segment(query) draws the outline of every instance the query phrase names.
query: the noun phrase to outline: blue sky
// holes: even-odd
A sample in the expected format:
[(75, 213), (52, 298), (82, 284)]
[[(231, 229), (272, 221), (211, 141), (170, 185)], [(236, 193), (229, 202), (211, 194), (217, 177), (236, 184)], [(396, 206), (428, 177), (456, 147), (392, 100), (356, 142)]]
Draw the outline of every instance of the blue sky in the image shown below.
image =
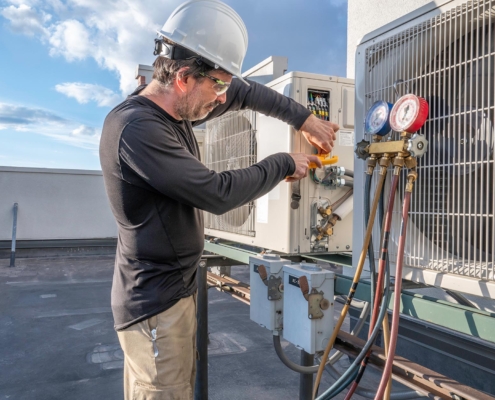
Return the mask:
[[(103, 120), (112, 107), (120, 102), (137, 85), (134, 76), (136, 64), (151, 64), (154, 58), (152, 54), (155, 31), (161, 27), (173, 9), (184, 1), (177, 0), (0, 0), (0, 166), (82, 169), (99, 169), (98, 146)], [(249, 46), (242, 70), (248, 69), (271, 55), (289, 57), (289, 70), (345, 76), (346, 66), (347, 0), (223, 0), (238, 12), (248, 28)]]

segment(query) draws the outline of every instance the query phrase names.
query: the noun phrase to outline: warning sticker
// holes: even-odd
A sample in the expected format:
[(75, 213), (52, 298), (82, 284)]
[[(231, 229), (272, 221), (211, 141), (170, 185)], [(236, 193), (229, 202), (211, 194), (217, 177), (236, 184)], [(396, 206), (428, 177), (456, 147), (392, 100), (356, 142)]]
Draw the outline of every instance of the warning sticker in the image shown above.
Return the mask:
[(299, 278), (295, 277), (296, 276), (289, 275), (289, 284), (293, 285), (294, 286), (300, 287), (299, 282)]
[(354, 146), (354, 132), (339, 132), (339, 145), (342, 146)]

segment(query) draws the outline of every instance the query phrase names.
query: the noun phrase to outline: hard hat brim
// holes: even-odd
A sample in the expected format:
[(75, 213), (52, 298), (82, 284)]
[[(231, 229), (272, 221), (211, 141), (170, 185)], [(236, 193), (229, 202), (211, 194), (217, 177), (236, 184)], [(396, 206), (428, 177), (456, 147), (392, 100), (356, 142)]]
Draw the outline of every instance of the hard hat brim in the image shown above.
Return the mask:
[(239, 79), (248, 86), (251, 84), (243, 78), (241, 74), (235, 72), (230, 68), (217, 62), (215, 62), (204, 56), (205, 55), (198, 54), (197, 50), (194, 49), (184, 43), (178, 43), (171, 38), (170, 38), (168, 34), (162, 30), (160, 30), (156, 33), (170, 41), (177, 46), (182, 47), (190, 51), (203, 59), (207, 60), (211, 65), (216, 65), (223, 70)]

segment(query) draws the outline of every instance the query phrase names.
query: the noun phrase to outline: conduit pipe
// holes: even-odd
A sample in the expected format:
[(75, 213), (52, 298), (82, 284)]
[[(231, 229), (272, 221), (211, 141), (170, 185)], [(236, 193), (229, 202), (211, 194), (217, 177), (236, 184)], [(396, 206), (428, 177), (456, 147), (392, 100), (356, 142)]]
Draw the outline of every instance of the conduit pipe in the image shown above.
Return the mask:
[[(313, 374), (318, 371), (319, 365), (311, 366), (302, 366), (290, 360), (285, 353), (281, 345), (281, 341), (278, 332), (275, 331), (273, 335), (273, 342), (276, 353), (279, 358), (287, 367), (296, 372), (306, 374), (310, 373)], [(360, 314), (359, 320), (354, 328), (350, 333), (352, 335), (358, 335), (360, 332), (369, 314), (370, 310), (370, 304), (366, 302), (363, 307)], [(333, 364), (341, 358), (343, 354), (339, 351), (338, 351), (328, 359), (327, 364)]]

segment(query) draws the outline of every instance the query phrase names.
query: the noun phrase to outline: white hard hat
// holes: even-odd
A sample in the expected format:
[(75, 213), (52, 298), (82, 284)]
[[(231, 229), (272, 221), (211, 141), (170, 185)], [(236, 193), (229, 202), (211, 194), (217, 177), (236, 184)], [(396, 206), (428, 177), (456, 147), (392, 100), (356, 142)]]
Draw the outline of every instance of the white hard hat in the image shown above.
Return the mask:
[[(235, 76), (249, 85), (241, 76), (242, 65), (247, 49), (248, 41), (247, 30), (240, 16), (229, 6), (219, 0), (191, 0), (177, 7), (167, 20), (158, 34), (185, 49), (196, 54), (192, 55), (180, 50), (173, 57), (173, 50), (166, 46), (164, 56), (175, 59), (193, 57), (197, 55), (214, 68), (220, 68)], [(160, 54), (161, 50), (155, 49), (155, 54)]]

